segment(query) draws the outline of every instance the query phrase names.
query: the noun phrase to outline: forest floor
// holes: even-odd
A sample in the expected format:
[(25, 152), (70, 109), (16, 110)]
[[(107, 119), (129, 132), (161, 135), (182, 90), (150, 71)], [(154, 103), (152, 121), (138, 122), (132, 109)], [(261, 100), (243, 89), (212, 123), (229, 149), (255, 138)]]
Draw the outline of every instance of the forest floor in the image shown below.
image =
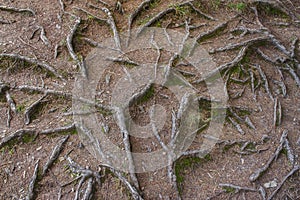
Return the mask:
[[(300, 200), (300, 44), (300, 0), (193, 0), (189, 1), (157, 0), (104, 0), (57, 0), (53, 1), (21, 0), (0, 0), (0, 199), (285, 199)], [(103, 52), (121, 52), (120, 57), (110, 57), (109, 66), (99, 75), (92, 104), (93, 109), (81, 114), (74, 106), (78, 99), (74, 98), (92, 88), (84, 87), (82, 92), (77, 84), (84, 76), (97, 77), (90, 69), (105, 63)], [(100, 136), (79, 122), (89, 120), (90, 112), (96, 115), (96, 123), (113, 144), (125, 152), (124, 162), (128, 164), (129, 171), (123, 171), (103, 160), (98, 154), (110, 155), (98, 145)], [(150, 46), (124, 48), (130, 42), (135, 43), (135, 39), (128, 40), (123, 37), (136, 30), (143, 30), (147, 27), (154, 27), (162, 33), (164, 39), (157, 39), (156, 35), (147, 40)], [(139, 160), (133, 155), (141, 153), (147, 154), (163, 149), (167, 164), (152, 170), (141, 171)], [(201, 74), (184, 56), (190, 44), (185, 43), (187, 38), (197, 41), (199, 45), (194, 49), (194, 53), (207, 59), (211, 68)], [(165, 84), (172, 73), (175, 77), (171, 85), (154, 83), (146, 78), (149, 74), (135, 71), (142, 64), (154, 65), (155, 75), (165, 71)], [(177, 156), (169, 160), (169, 152), (186, 129), (194, 138), (184, 151), (177, 152)], [(191, 101), (187, 95), (183, 95), (183, 85), (194, 89), (200, 113), (188, 112), (186, 105)], [(123, 101), (123, 94), (129, 97), (129, 122), (123, 111), (110, 107), (111, 100)], [(151, 135), (143, 138), (133, 134), (130, 122), (146, 128)], [(214, 85), (222, 86), (220, 93), (227, 98), (221, 108), (216, 93), (212, 95), (210, 90)], [(180, 124), (190, 117), (197, 122), (197, 130), (189, 130), (190, 126), (180, 128)], [(175, 43), (182, 47), (179, 56), (163, 47), (165, 40), (170, 47)], [(140, 85), (137, 91), (125, 84), (126, 78), (135, 78)], [(169, 89), (179, 81), (177, 91)], [(210, 131), (213, 124), (222, 126)], [(108, 41), (114, 45), (103, 47)], [(221, 82), (215, 79), (219, 72)], [(158, 122), (167, 117), (165, 123)], [(122, 87), (119, 91), (114, 88)], [(225, 114), (222, 119), (222, 110)]]

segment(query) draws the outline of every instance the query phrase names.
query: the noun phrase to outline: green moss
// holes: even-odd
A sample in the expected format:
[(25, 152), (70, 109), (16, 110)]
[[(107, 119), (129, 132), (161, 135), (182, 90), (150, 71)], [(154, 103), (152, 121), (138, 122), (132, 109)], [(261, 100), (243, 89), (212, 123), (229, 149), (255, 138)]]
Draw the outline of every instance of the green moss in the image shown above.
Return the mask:
[(137, 100), (137, 104), (141, 104), (148, 101), (149, 99), (153, 97), (155, 92), (154, 85), (151, 85), (149, 89), (148, 89), (146, 93), (139, 98)]
[(25, 105), (23, 104), (19, 104), (21, 105), (17, 105), (16, 109), (17, 113), (24, 113), (25, 109)]
[(177, 180), (176, 180), (178, 185), (178, 189), (181, 194), (182, 190), (182, 185), (184, 181), (184, 170), (187, 170), (185, 169), (190, 168), (196, 165), (198, 165), (207, 161), (213, 160), (210, 154), (207, 154), (204, 158), (194, 157), (185, 157), (180, 159), (175, 162), (175, 173)]
[(228, 6), (230, 9), (235, 10), (241, 12), (245, 10), (247, 6), (245, 3), (241, 2), (237, 3), (229, 3)]
[(26, 144), (27, 143), (29, 143), (34, 141), (36, 136), (33, 134), (25, 134), (22, 138), (22, 142)]
[(235, 193), (236, 190), (234, 188), (225, 186), (222, 188), (224, 189), (226, 193)]

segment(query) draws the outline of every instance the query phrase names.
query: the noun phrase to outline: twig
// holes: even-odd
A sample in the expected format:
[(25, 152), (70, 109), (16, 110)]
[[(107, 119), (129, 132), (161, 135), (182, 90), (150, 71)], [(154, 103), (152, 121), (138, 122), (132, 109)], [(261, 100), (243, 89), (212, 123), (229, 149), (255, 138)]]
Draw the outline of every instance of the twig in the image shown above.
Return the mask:
[(287, 137), (288, 131), (286, 130), (284, 130), (281, 137), (279, 146), (276, 149), (275, 153), (270, 157), (268, 161), (263, 167), (258, 169), (253, 173), (250, 175), (249, 180), (252, 182), (256, 181), (270, 166), (274, 160), (276, 160), (283, 148), (285, 142), (284, 139), (285, 138)]
[(281, 188), (287, 179), (291, 176), (296, 173), (300, 170), (300, 166), (298, 165), (296, 165), (283, 179), (279, 185), (271, 195), (269, 196), (267, 200), (272, 200), (273, 198)]
[(26, 62), (40, 66), (53, 74), (57, 77), (64, 81), (65, 80), (62, 75), (60, 75), (51, 65), (44, 61), (40, 61), (36, 59), (20, 55), (12, 53), (2, 53), (1, 52), (0, 57), (8, 57), (17, 59), (26, 61)]
[(64, 137), (60, 140), (59, 140), (57, 145), (56, 145), (52, 151), (52, 152), (49, 158), (44, 166), (43, 165), (42, 175), (44, 175), (47, 171), (53, 164), (58, 157), (63, 148), (64, 143), (68, 140), (69, 136), (66, 136)]
[(110, 5), (102, 0), (98, 0), (96, 1), (108, 7), (110, 7)]
[(5, 97), (6, 95), (6, 100), (9, 105), (11, 110), (15, 113), (16, 113), (16, 106), (15, 102), (12, 98), (9, 92), (7, 91), (6, 90), (6, 94)]
[(28, 107), (25, 111), (25, 121), (24, 119), (25, 125), (28, 125), (31, 121), (31, 116), (36, 110), (40, 105), (42, 102), (42, 100), (48, 95), (44, 95)]
[(39, 164), (39, 160), (38, 160), (35, 166), (33, 175), (31, 179), (29, 184), (28, 193), (26, 199), (26, 200), (30, 200), (34, 199), (35, 193), (34, 195), (35, 186), (38, 180), (38, 172)]
[(21, 13), (23, 12), (27, 12), (33, 15), (34, 16), (36, 15), (35, 11), (31, 10), (33, 9), (25, 8), (18, 8), (12, 7), (1, 5), (0, 6), (0, 10), (9, 11), (17, 12)]

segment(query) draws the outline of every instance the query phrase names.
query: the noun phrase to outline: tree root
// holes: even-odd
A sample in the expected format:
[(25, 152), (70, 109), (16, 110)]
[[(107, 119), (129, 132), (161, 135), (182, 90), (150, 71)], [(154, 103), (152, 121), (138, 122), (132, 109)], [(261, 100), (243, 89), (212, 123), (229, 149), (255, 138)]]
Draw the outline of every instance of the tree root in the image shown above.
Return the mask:
[(41, 104), (43, 99), (48, 95), (44, 95), (28, 107), (25, 111), (25, 121), (24, 119), (25, 125), (28, 125), (31, 121), (31, 116)]
[(300, 170), (300, 166), (298, 165), (296, 165), (283, 179), (279, 185), (275, 190), (268, 198), (267, 200), (272, 200), (277, 193), (281, 188), (287, 179), (292, 176), (292, 175), (296, 173)]
[(235, 66), (240, 62), (241, 62), (246, 54), (247, 50), (248, 50), (248, 46), (243, 46), (245, 47), (242, 47), (237, 56), (230, 62), (226, 63), (222, 65), (221, 65), (207, 74), (206, 77), (196, 80), (192, 83), (199, 83), (204, 81), (213, 76), (218, 72), (227, 69), (229, 69)]
[(235, 189), (235, 193), (239, 192), (240, 191), (256, 192), (257, 192), (257, 189), (254, 188), (244, 187), (239, 186), (231, 184), (226, 183), (224, 184), (223, 185), (222, 183), (218, 185), (224, 188), (230, 188)]
[(19, 85), (21, 86), (16, 86), (15, 88), (20, 90), (23, 91), (28, 91), (41, 93), (46, 95), (46, 94), (50, 95), (59, 96), (67, 98), (71, 98), (73, 94), (61, 91), (54, 90), (50, 89), (46, 89), (42, 87), (31, 86), (25, 85)]
[(80, 59), (76, 54), (73, 48), (72, 42), (76, 31), (79, 26), (79, 25), (81, 22), (81, 18), (70, 13), (67, 14), (69, 14), (73, 17), (75, 18), (75, 23), (71, 29), (69, 34), (68, 35), (66, 40), (67, 44), (67, 48), (69, 53), (72, 58), (77, 64), (77, 65), (80, 69), (81, 73), (84, 77), (87, 77), (88, 76), (85, 64), (82, 58)]
[(222, 23), (217, 25), (217, 26), (210, 30), (206, 32), (202, 33), (201, 33), (197, 36), (196, 37), (196, 42), (200, 42), (206, 38), (210, 37), (214, 35), (218, 32), (222, 31), (223, 30), (227, 27), (228, 23), (228, 21)]
[(47, 39), (44, 27), (41, 26), (40, 29), (41, 29), (40, 38), (42, 41), (46, 46), (50, 46), (50, 44), (48, 38)]
[(270, 166), (274, 160), (276, 160), (283, 148), (285, 143), (285, 138), (287, 137), (288, 131), (286, 130), (284, 130), (281, 137), (279, 146), (277, 148), (275, 152), (269, 159), (267, 163), (261, 168), (260, 168), (250, 175), (249, 180), (252, 182), (256, 181)]
[(229, 117), (228, 118), (229, 120), (238, 131), (240, 134), (244, 135), (245, 133), (241, 127), (240, 124), (237, 123), (233, 118)]
[(44, 61), (40, 61), (36, 59), (20, 55), (12, 53), (11, 54), (7, 53), (2, 53), (1, 52), (0, 57), (7, 57), (16, 59), (20, 60), (24, 60), (26, 62), (37, 65), (45, 69), (53, 74), (57, 77), (61, 79), (63, 81), (65, 80), (62, 75), (60, 75), (51, 65)]
[(27, 8), (18, 8), (12, 7), (1, 5), (0, 6), (0, 10), (2, 10), (12, 12), (25, 13), (23, 12), (31, 14), (33, 16), (37, 15), (36, 14), (36, 12), (31, 9)]
[(269, 83), (266, 76), (264, 72), (260, 66), (261, 65), (251, 65), (254, 67), (257, 69), (258, 69), (260, 76), (262, 79), (264, 83), (264, 87), (271, 100), (274, 101), (274, 98), (269, 87)]
[[(89, 179), (88, 185), (85, 192), (85, 198), (88, 196), (92, 195), (92, 193), (91, 189), (93, 186), (93, 180), (97, 180), (96, 181), (100, 186), (101, 184), (101, 175), (97, 172), (91, 171), (93, 170), (86, 169), (82, 167), (75, 162), (69, 157), (67, 155), (66, 160), (68, 161), (68, 165), (70, 169), (73, 173), (77, 173), (81, 174), (81, 178), (78, 184), (74, 199), (74, 200), (78, 200), (80, 197), (79, 193), (83, 183), (87, 180)], [(92, 179), (92, 181), (89, 180)]]
[(124, 111), (120, 109), (122, 108), (117, 108), (115, 109), (117, 118), (117, 123), (123, 136), (123, 142), (125, 149), (129, 164), (129, 170), (131, 179), (133, 182), (135, 186), (135, 187), (139, 189), (139, 185), (138, 180), (135, 173), (135, 168), (133, 158), (131, 152), (131, 147), (129, 135), (128, 131), (126, 127), (124, 113)]
[(204, 13), (193, 5), (191, 1), (190, 1), (185, 4), (189, 6), (197, 13), (197, 14), (207, 19), (215, 21), (216, 19), (209, 15)]
[(116, 24), (115, 25), (115, 21), (112, 15), (112, 14), (108, 8), (102, 8), (102, 11), (105, 12), (108, 18), (106, 21), (106, 22), (110, 27), (113, 32), (114, 39), (116, 47), (119, 50), (121, 50), (121, 44), (119, 35)]
[(112, 167), (107, 165), (101, 165), (109, 169), (120, 181), (124, 184), (131, 194), (134, 200), (143, 200), (142, 196), (139, 193), (135, 186), (132, 186), (128, 180), (122, 175), (122, 173), (116, 170)]
[(8, 136), (3, 138), (0, 143), (0, 148), (4, 147), (7, 144), (15, 139), (20, 138), (22, 138), (24, 135), (29, 134), (34, 136), (36, 133), (36, 131), (35, 130), (25, 129), (21, 129), (19, 130), (18, 130), (12, 134)]
[(5, 97), (6, 95), (6, 100), (9, 105), (10, 109), (15, 113), (17, 113), (16, 109), (16, 105), (14, 100), (12, 98), (9, 92), (7, 91), (6, 90), (6, 94)]
[(55, 133), (58, 133), (71, 132), (75, 130), (76, 130), (76, 128), (75, 123), (72, 123), (72, 124), (65, 126), (57, 128), (52, 129), (48, 129), (40, 131), (40, 134), (47, 135)]
[(38, 180), (38, 176), (39, 160), (38, 160), (35, 166), (33, 175), (31, 179), (29, 184), (28, 193), (26, 199), (27, 200), (33, 200), (35, 195), (34, 190), (35, 190), (35, 186)]
[(75, 9), (80, 11), (84, 13), (88, 16), (94, 17), (92, 18), (94, 19), (101, 22), (106, 22), (106, 19), (100, 18), (99, 17), (94, 15), (88, 11), (82, 8), (76, 7), (72, 7)]
[(52, 151), (52, 152), (49, 158), (44, 166), (43, 165), (42, 175), (42, 177), (53, 164), (58, 157), (63, 148), (64, 143), (68, 140), (69, 136), (66, 136), (62, 138), (54, 148)]

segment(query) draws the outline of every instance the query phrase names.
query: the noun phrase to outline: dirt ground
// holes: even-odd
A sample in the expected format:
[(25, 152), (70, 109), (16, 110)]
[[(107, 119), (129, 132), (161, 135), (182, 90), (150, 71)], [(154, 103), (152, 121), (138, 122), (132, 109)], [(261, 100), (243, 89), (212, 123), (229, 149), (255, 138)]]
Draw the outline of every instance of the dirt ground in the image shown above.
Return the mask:
[[(62, 0), (48, 1), (26, 0), (0, 0), (0, 189), (0, 199), (190, 199), (274, 199), (295, 200), (300, 199), (300, 50), (300, 0), (194, 0), (190, 1), (156, 0), (104, 0)], [(173, 54), (153, 45), (151, 49), (127, 52), (118, 59), (112, 57), (111, 64), (99, 78), (96, 89), (95, 113), (102, 130), (115, 145), (126, 151), (130, 163), (131, 152), (147, 153), (162, 149), (173, 137), (173, 131), (182, 120), (179, 116), (180, 107), (184, 106), (165, 85), (152, 84), (129, 103), (129, 113), (134, 123), (143, 126), (149, 124), (153, 126), (151, 115), (153, 105), (158, 104), (166, 110), (167, 121), (154, 136), (143, 138), (127, 135), (126, 130), (130, 128), (126, 120), (122, 118), (123, 126), (115, 120), (114, 113), (109, 107), (113, 91), (119, 80), (137, 67), (136, 63), (163, 64), (183, 78), (185, 83), (195, 89), (200, 112), (198, 128), (189, 149), (165, 167), (154, 171), (141, 173), (119, 171), (113, 167), (105, 165), (104, 161), (94, 156), (95, 143), (91, 145), (85, 140), (90, 130), (77, 128), (76, 116), (84, 115), (73, 111), (72, 94), (77, 77), (92, 65), (90, 52), (97, 52), (102, 42), (112, 37), (118, 49), (118, 35), (128, 35), (128, 30), (156, 27), (167, 32), (175, 31), (196, 40), (202, 49), (206, 50), (215, 64), (215, 69), (219, 70), (229, 99), (223, 109), (226, 113), (223, 130), (210, 136), (207, 129), (218, 113), (211, 110), (215, 100), (209, 94), (209, 83), (214, 81), (214, 74), (203, 80), (192, 65), (179, 56), (172, 60)], [(216, 144), (209, 151), (202, 155), (201, 144), (212, 138)], [(121, 36), (121, 46), (126, 43)], [(155, 41), (159, 47), (163, 41)]]

